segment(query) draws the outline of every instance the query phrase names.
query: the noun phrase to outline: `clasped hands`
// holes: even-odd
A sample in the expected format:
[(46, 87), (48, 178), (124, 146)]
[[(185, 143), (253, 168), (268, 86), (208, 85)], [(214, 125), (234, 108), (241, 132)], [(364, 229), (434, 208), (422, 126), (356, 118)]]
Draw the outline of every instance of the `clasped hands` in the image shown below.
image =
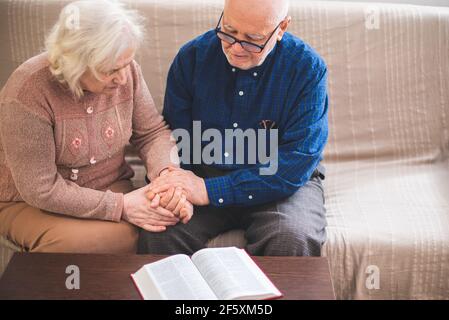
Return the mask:
[(209, 201), (205, 184), (204, 179), (197, 176), (192, 172), (178, 168), (170, 167), (161, 172), (160, 176), (155, 179), (148, 185), (124, 195), (123, 219), (150, 232), (160, 232), (165, 231), (167, 227), (181, 222), (185, 224), (190, 220), (193, 215), (193, 205), (201, 206), (209, 204)]

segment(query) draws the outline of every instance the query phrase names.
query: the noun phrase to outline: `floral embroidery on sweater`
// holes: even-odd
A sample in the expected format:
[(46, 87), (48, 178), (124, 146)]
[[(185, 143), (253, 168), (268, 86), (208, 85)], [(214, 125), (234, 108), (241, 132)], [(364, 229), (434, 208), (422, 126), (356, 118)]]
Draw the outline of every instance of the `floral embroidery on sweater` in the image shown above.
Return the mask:
[(80, 145), (81, 147), (82, 139), (80, 138), (75, 138), (72, 142), (72, 146), (77, 149), (79, 149)]
[(82, 133), (78, 130), (77, 130), (72, 133), (72, 136), (69, 140), (68, 138), (69, 145), (68, 143), (68, 148), (72, 155), (77, 156), (80, 154), (81, 149), (86, 142)]
[(109, 149), (116, 143), (116, 130), (114, 125), (108, 120), (104, 121), (101, 131), (101, 134), (103, 138), (104, 142), (105, 142)]

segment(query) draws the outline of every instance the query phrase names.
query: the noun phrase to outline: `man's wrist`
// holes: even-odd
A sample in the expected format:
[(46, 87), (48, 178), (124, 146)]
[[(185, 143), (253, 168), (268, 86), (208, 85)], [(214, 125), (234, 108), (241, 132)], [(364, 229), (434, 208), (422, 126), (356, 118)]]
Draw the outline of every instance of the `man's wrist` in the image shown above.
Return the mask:
[(234, 204), (234, 196), (232, 183), (231, 178), (227, 175), (222, 176), (204, 179), (209, 201), (210, 204), (217, 207), (229, 206)]
[(201, 178), (202, 186), (203, 193), (202, 191), (203, 197), (203, 205), (209, 205), (210, 203), (208, 192), (205, 181), (205, 179)]

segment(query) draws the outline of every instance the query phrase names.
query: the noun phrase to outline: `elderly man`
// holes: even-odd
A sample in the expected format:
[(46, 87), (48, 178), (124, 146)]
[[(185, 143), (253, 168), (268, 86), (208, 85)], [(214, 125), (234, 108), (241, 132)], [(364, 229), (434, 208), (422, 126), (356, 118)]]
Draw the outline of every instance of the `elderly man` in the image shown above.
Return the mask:
[[(156, 194), (178, 187), (183, 188), (188, 200), (196, 206), (189, 223), (168, 227), (164, 233), (152, 233), (140, 230), (139, 253), (192, 253), (204, 247), (208, 240), (227, 230), (237, 228), (244, 229), (248, 253), (255, 255), (320, 255), (321, 247), (326, 238), (325, 229), (326, 224), (322, 180), (325, 176), (320, 163), (328, 135), (328, 101), (326, 88), (327, 74), (326, 64), (314, 50), (300, 39), (286, 32), (291, 19), (288, 15), (288, 0), (227, 0), (215, 30), (210, 31), (183, 45), (169, 70), (163, 115), (175, 132), (182, 129), (190, 133), (192, 146), (202, 143), (203, 161), (195, 161), (199, 155), (194, 153), (189, 161), (182, 160), (183, 169), (175, 168), (151, 182), (153, 206), (160, 204)], [(225, 137), (228, 129), (259, 132), (261, 128), (268, 132), (278, 130), (276, 171), (270, 174), (261, 174), (261, 168), (266, 168), (266, 162), (248, 163), (252, 151), (259, 153), (262, 145), (276, 143), (258, 135), (257, 149), (251, 150), (252, 145), (244, 144), (244, 163), (236, 163), (234, 156), (243, 145), (228, 148), (229, 144), (224, 137), (218, 161), (210, 162), (204, 159), (205, 143), (194, 134), (199, 124), (200, 120), (202, 134), (205, 130), (216, 129)]]

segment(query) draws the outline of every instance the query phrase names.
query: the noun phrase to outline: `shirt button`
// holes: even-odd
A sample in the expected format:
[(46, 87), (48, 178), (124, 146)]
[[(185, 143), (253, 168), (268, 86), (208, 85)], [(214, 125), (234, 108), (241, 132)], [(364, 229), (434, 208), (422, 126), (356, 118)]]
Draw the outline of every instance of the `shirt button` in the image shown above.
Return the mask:
[(218, 201), (220, 204), (224, 202), (224, 201), (221, 197)]
[(229, 153), (227, 152), (225, 152), (224, 155), (225, 157), (229, 157)]
[(250, 195), (247, 197), (251, 200), (254, 198), (252, 197), (254, 196)]
[(89, 106), (86, 111), (88, 114), (92, 114), (93, 112), (93, 107), (91, 106)]
[(239, 95), (242, 96), (244, 95), (244, 92), (243, 91), (239, 91)]
[(90, 160), (91, 165), (92, 164), (95, 164), (96, 162), (95, 156), (94, 158), (93, 156)]
[(235, 72), (237, 70), (234, 68), (232, 68), (232, 72)]
[(257, 77), (258, 73), (256, 72), (253, 73), (254, 77)]
[(236, 124), (235, 122), (233, 125), (234, 128), (237, 128), (238, 126), (237, 122)]
[(70, 177), (70, 178), (72, 181), (76, 181), (78, 179), (78, 175), (76, 173), (72, 173)]

